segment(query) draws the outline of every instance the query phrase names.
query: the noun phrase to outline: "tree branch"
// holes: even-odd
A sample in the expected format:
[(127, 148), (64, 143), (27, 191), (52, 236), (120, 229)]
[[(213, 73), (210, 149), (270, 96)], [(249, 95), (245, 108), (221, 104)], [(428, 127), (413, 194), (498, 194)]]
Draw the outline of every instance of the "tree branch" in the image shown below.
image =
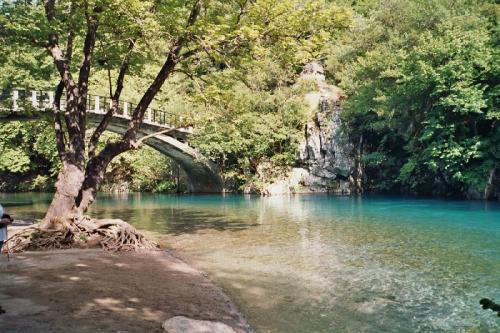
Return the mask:
[(119, 101), (120, 97), (123, 87), (124, 79), (129, 67), (131, 54), (135, 45), (135, 39), (129, 43), (128, 52), (123, 59), (120, 67), (115, 90), (114, 94), (110, 95), (113, 104), (94, 131), (89, 141), (88, 146), (88, 152), (89, 158), (95, 157), (95, 152), (99, 139), (102, 134), (106, 129), (111, 121), (112, 117), (119, 107)]
[(124, 79), (129, 67), (130, 63), (130, 58), (132, 54), (132, 52), (135, 46), (135, 39), (130, 41), (128, 51), (126, 55), (122, 61), (118, 75), (114, 94), (112, 97), (115, 100), (119, 100), (123, 87)]
[(52, 56), (57, 69), (58, 69), (61, 79), (65, 83), (65, 88), (69, 91), (73, 89), (75, 85), (71, 74), (69, 70), (69, 66), (67, 61), (63, 53), (58, 45), (58, 39), (56, 34), (52, 34), (49, 38), (49, 44), (47, 48), (49, 52)]
[[(48, 43), (46, 47), (54, 60), (54, 63), (59, 73), (67, 93), (65, 118), (68, 132), (69, 151), (65, 151), (64, 158), (73, 160), (75, 164), (83, 165), (83, 150), (80, 149), (84, 143), (84, 130), (82, 130), (81, 122), (77, 122), (78, 116), (77, 111), (78, 89), (74, 81), (71, 73), (68, 59), (63, 53), (59, 45), (59, 38), (57, 32), (51, 32), (48, 37)], [(55, 0), (46, 0), (44, 3), (46, 18), (50, 24), (55, 24)], [(71, 58), (72, 54), (73, 36), (68, 39), (67, 54)], [(60, 118), (56, 114), (55, 123), (55, 127), (57, 131), (62, 131), (62, 127), (60, 123)], [(59, 144), (61, 144), (61, 138), (59, 135)]]
[(242, 3), (238, 1), (237, 2), (240, 8), (240, 10), (237, 16), (236, 21), (235, 23), (238, 24), (240, 23), (241, 19), (245, 12), (246, 7), (249, 2), (249, 0), (244, 0)]
[(96, 35), (99, 24), (98, 15), (102, 10), (101, 7), (96, 5), (93, 10), (93, 15), (87, 15), (87, 32), (85, 38), (83, 50), (83, 56), (82, 61), (79, 72), (78, 87), (80, 92), (80, 96), (86, 96), (88, 89), (88, 80), (90, 72), (91, 62), (96, 40)]
[[(71, 73), (69, 69), (69, 64), (58, 44), (58, 35), (54, 32), (49, 34), (48, 40), (47, 49), (53, 58), (56, 67), (59, 73), (67, 91), (71, 91), (74, 86), (74, 82)], [(46, 0), (44, 3), (45, 11), (47, 20), (52, 24), (55, 19), (55, 0)]]
[(180, 50), (180, 45), (173, 45), (164, 64), (151, 85), (149, 87), (134, 110), (132, 116), (130, 128), (125, 134), (124, 138), (130, 139), (134, 140), (136, 132), (142, 123), (146, 111), (154, 97), (158, 92), (165, 81), (173, 71), (178, 61), (177, 56)]
[(185, 52), (184, 52), (179, 56), (180, 60), (184, 60), (191, 57), (192, 56), (202, 51), (203, 49), (201, 47), (197, 47), (197, 48), (192, 49)]
[[(53, 105), (53, 113), (54, 127), (56, 138), (56, 144), (58, 151), (59, 156), (62, 161), (65, 158), (66, 148), (66, 140), (62, 124), (61, 117), (61, 98), (64, 91), (65, 84), (61, 79), (55, 91)], [(65, 55), (64, 55), (69, 67), (70, 62), (71, 64), (73, 50), (74, 32), (72, 29), (68, 34)], [(69, 119), (65, 112), (65, 120), (67, 125), (69, 126)]]
[[(180, 60), (179, 55), (182, 48), (188, 39), (189, 33), (187, 30), (185, 34), (176, 40), (174, 40), (172, 44), (166, 60), (160, 71), (151, 85), (150, 85), (133, 112), (129, 130), (124, 135), (124, 140), (135, 141), (137, 131), (141, 125), (146, 111), (154, 97), (161, 88), (163, 84), (173, 71)], [(193, 25), (194, 25), (202, 8), (203, 0), (195, 0), (186, 24), (186, 30)]]
[(44, 3), (45, 10), (46, 16), (49, 22), (53, 20), (54, 20), (55, 14), (55, 0), (45, 0)]
[(66, 142), (62, 126), (61, 117), (60, 102), (62, 95), (64, 91), (64, 82), (61, 80), (58, 85), (55, 92), (54, 96), (53, 109), (53, 113), (54, 127), (56, 139), (56, 144), (60, 160), (62, 161), (65, 159), (66, 147)]
[(104, 55), (104, 59), (103, 62), (105, 63), (107, 72), (108, 80), (109, 98), (112, 98), (113, 93), (112, 90), (113, 88), (112, 83), (111, 70), (109, 60), (109, 58), (106, 53), (102, 40), (99, 40), (100, 48), (101, 48)]
[(199, 80), (203, 82), (208, 84), (209, 83), (207, 80), (202, 77), (198, 75), (194, 75), (188, 71), (180, 68), (177, 68), (175, 71), (179, 73), (181, 73), (185, 75), (190, 79), (195, 82), (199, 85), (196, 81), (197, 80)]
[(187, 21), (186, 28), (188, 28), (193, 25), (194, 25), (200, 13), (203, 2), (203, 0), (196, 0), (194, 4), (193, 5), (190, 15)]
[[(68, 34), (66, 48), (65, 54), (64, 54), (66, 61), (68, 65), (68, 71), (70, 71), (70, 67), (72, 59), (73, 53), (73, 44), (75, 35), (73, 30), (71, 30)], [(71, 120), (69, 114), (69, 108), (67, 107), (64, 113), (64, 117), (67, 128), (69, 128), (71, 124)], [(60, 112), (60, 102), (59, 100), (59, 114)], [(56, 91), (56, 96), (57, 94), (57, 89)]]

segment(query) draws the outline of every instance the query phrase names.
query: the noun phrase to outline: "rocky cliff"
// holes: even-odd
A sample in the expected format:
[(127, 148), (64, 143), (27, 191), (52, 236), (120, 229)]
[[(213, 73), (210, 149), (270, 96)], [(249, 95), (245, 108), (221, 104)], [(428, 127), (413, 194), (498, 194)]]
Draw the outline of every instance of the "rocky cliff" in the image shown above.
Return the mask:
[(340, 115), (342, 111), (340, 103), (344, 96), (337, 87), (330, 85), (326, 82), (323, 67), (318, 63), (314, 62), (307, 65), (301, 75), (300, 80), (312, 81), (318, 90), (306, 94), (305, 98), (311, 110), (312, 117), (305, 127), (304, 137), (299, 147), (297, 158), (297, 167), (291, 169), (285, 177), (265, 187), (263, 193), (268, 195), (294, 193), (331, 192), (341, 194), (351, 194), (352, 173), (354, 169), (353, 148), (342, 131)]

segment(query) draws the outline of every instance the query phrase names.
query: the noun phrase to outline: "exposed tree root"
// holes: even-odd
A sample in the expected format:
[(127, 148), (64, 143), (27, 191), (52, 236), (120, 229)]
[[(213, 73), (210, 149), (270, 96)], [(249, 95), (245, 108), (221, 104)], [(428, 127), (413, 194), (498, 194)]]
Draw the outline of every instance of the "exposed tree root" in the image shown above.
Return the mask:
[(4, 248), (11, 252), (19, 252), (31, 250), (57, 249), (79, 247), (87, 248), (99, 246), (108, 251), (126, 251), (149, 250), (158, 249), (158, 245), (148, 239), (141, 233), (131, 225), (121, 220), (113, 219), (98, 220), (84, 217), (77, 220), (65, 221), (51, 221), (54, 228), (48, 229), (40, 228), (39, 223), (25, 229), (11, 237)]

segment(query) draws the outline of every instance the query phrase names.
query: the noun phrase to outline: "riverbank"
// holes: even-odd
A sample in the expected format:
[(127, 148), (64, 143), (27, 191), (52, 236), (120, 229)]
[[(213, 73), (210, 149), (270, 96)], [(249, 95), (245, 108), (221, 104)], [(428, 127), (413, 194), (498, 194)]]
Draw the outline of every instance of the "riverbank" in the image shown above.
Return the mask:
[[(210, 280), (222, 288), (258, 332), (317, 333), (377, 331), (398, 332), (456, 332), (469, 331), (500, 332), (500, 323), (495, 313), (483, 310), (478, 302), (483, 298), (500, 300), (500, 242), (500, 204), (474, 201), (462, 201), (373, 196), (347, 197), (312, 195), (261, 198), (256, 196), (178, 196), (135, 194), (121, 197), (101, 196), (91, 208), (90, 215), (128, 221), (165, 247), (176, 249), (174, 255), (186, 258), (186, 262), (209, 275)], [(3, 202), (34, 201), (32, 206), (11, 206), (6, 209), (14, 218), (43, 217), (50, 202), (50, 195), (18, 194), (3, 196)], [(0, 263), (4, 263), (5, 257), (0, 255)]]
[(214, 285), (203, 273), (191, 267), (183, 261), (166, 251), (149, 251), (137, 253), (111, 253), (96, 249), (72, 249), (37, 252), (25, 252), (10, 255), (10, 262), (4, 253), (0, 259), (0, 306), (6, 312), (0, 315), (0, 328), (12, 333), (23, 332), (49, 332), (53, 333), (66, 332), (82, 333), (93, 332), (164, 332), (162, 325), (165, 320), (177, 316), (182, 316), (198, 320), (218, 321), (228, 325), (237, 333), (250, 332), (249, 327), (229, 299), (220, 288)]

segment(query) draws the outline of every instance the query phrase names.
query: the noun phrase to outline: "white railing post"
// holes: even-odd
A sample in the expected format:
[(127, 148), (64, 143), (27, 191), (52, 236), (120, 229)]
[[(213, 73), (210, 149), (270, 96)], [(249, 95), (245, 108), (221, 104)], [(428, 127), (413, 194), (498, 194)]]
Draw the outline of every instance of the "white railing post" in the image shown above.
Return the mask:
[(113, 102), (110, 98), (109, 103), (109, 108), (110, 110), (113, 106)]
[(19, 91), (14, 89), (12, 97), (13, 102), (12, 107), (13, 111), (18, 111), (18, 107)]
[(123, 116), (126, 118), (128, 118), (128, 102), (124, 102), (123, 107)]
[(32, 91), (32, 96), (31, 98), (32, 102), (32, 106), (35, 108), (37, 108), (37, 93), (36, 91)]
[(54, 103), (54, 91), (53, 93), (52, 91), (48, 93), (49, 97), (49, 104), (48, 108), (52, 108), (52, 107)]
[(95, 113), (99, 113), (100, 111), (100, 109), (99, 96), (95, 96), (94, 100), (95, 104), (94, 107), (94, 111)]

